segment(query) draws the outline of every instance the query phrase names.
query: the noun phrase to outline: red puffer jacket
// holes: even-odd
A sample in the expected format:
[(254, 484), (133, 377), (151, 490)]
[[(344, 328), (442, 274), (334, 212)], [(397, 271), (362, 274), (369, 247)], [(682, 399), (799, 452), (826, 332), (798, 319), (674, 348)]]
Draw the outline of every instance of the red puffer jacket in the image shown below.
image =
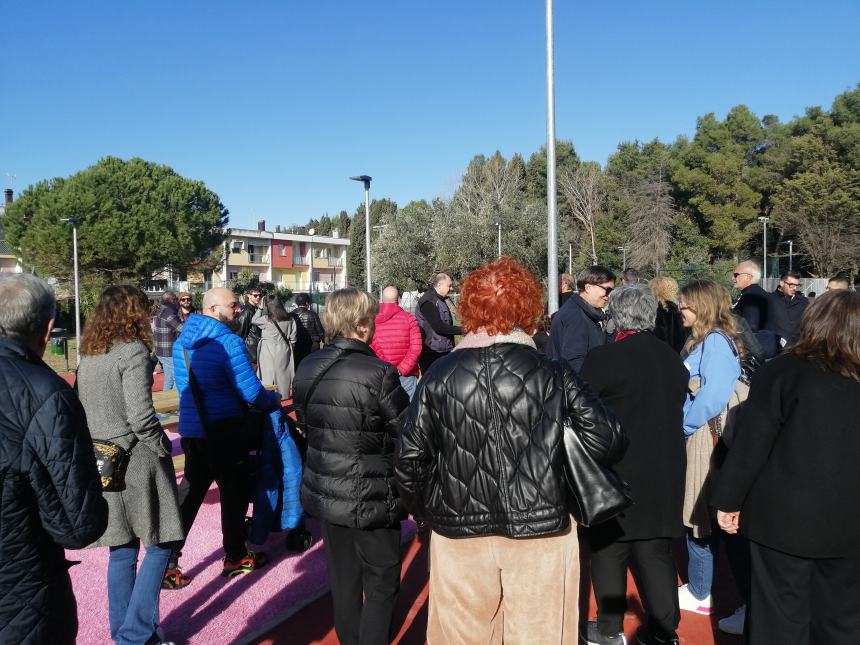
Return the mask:
[(418, 376), (417, 362), (422, 350), (422, 337), (415, 317), (404, 310), (397, 303), (380, 303), (380, 310), (375, 319), (375, 331), (371, 347), (379, 358), (396, 366), (400, 375), (405, 376)]

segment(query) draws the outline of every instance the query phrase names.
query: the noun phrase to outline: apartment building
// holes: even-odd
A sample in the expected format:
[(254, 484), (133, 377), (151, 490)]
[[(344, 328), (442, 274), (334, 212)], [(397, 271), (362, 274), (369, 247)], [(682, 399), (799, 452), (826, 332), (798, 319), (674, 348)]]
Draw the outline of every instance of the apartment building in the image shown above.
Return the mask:
[(0, 206), (0, 273), (18, 273), (22, 272), (22, 267), (16, 252), (9, 245), (5, 238), (5, 234), (3, 229), (2, 218), (5, 213), (5, 208), (13, 202), (13, 193), (12, 189), (5, 189), (3, 202)]
[(347, 286), (346, 252), (351, 241), (340, 237), (338, 231), (330, 236), (304, 235), (265, 230), (265, 221), (260, 220), (257, 230), (233, 228), (224, 244), (225, 259), (221, 268), (212, 273), (213, 284), (227, 284), (238, 277), (244, 269), (257, 275), (262, 282), (269, 282), (287, 287), (295, 292), (330, 291)]

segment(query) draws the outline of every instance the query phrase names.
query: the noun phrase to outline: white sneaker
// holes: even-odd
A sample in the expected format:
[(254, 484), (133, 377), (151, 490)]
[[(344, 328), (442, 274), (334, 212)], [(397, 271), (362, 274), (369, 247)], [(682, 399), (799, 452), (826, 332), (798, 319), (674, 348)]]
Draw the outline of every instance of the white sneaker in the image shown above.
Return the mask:
[(740, 607), (731, 615), (718, 621), (718, 626), (720, 630), (728, 634), (741, 635), (744, 633), (746, 605)]
[(689, 590), (687, 583), (678, 588), (679, 603), (680, 609), (694, 612), (703, 615), (710, 615), (712, 602), (709, 594), (705, 599), (701, 600), (696, 599)]

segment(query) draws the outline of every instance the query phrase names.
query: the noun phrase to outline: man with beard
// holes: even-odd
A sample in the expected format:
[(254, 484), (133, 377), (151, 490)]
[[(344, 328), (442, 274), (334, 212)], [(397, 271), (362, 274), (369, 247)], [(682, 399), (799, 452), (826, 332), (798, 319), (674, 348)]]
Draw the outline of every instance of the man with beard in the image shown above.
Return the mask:
[[(246, 546), (244, 521), (249, 499), (247, 487), (250, 474), (246, 425), (246, 409), (249, 404), (265, 412), (276, 410), (280, 405), (279, 395), (264, 388), (254, 373), (243, 339), (234, 332), (241, 307), (234, 293), (226, 288), (215, 288), (204, 293), (202, 314), (192, 314), (186, 322), (173, 350), (177, 386), (180, 394), (180, 414), (179, 431), (186, 462), (182, 481), (179, 486), (179, 499), (186, 538), (206, 494), (213, 481), (217, 483), (220, 495), (224, 558), (222, 576), (231, 577), (253, 571), (266, 563), (265, 554), (249, 551)], [(177, 547), (165, 577), (164, 587), (175, 589), (189, 583), (178, 567), (181, 544)]]

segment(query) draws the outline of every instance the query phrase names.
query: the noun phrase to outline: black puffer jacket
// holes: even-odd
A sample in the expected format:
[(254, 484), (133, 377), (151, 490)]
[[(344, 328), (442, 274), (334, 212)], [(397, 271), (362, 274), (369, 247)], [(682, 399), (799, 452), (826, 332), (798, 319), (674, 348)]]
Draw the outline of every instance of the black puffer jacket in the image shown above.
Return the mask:
[(63, 548), (80, 549), (99, 538), (107, 526), (107, 506), (103, 497), (84, 411), (73, 390), (31, 351), (6, 338), (0, 338), (0, 520), (0, 643), (74, 643), (77, 629), (76, 607)]
[(301, 492), (302, 505), (309, 515), (339, 525), (362, 529), (394, 527), (406, 515), (401, 506), (394, 476), (395, 449), (401, 417), (408, 404), (408, 397), (400, 385), (398, 372), (395, 367), (377, 358), (368, 345), (363, 342), (337, 337), (327, 347), (308, 356), (299, 367), (294, 382), (296, 409), (300, 426), (307, 431), (308, 447)]
[(252, 324), (253, 317), (258, 309), (252, 305), (245, 302), (237, 319), (239, 336), (243, 339), (251, 361), (256, 363), (257, 359), (258, 349), (261, 338), (261, 328)]
[(304, 358), (320, 348), (320, 344), (324, 341), (325, 332), (317, 313), (306, 307), (297, 307), (290, 313), (298, 323), (296, 328), (297, 334), (296, 343), (294, 349), (294, 360), (297, 368)]
[(615, 418), (565, 363), (552, 361), (526, 345), (507, 342), (481, 348), (459, 349), (436, 362), (421, 382), (403, 424), (397, 471), (398, 481), (406, 507), (419, 518), (425, 518), (436, 532), (449, 537), (470, 537), (490, 535), (525, 537), (559, 532), (567, 527), (570, 520), (567, 489), (564, 482), (565, 440), (562, 423), (566, 410), (579, 430), (587, 449), (598, 461), (609, 464), (623, 457), (627, 440)]

